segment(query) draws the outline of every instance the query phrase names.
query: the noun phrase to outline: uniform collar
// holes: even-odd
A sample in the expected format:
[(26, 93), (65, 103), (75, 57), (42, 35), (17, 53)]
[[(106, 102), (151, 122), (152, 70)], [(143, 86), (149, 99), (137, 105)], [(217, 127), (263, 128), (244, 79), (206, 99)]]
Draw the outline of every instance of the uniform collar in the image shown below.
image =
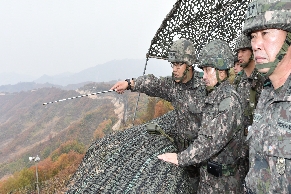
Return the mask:
[(216, 98), (219, 92), (221, 92), (220, 89), (220, 88), (225, 87), (225, 85), (229, 84), (229, 81), (228, 80), (224, 80), (224, 81), (215, 85), (213, 90), (211, 91), (213, 92), (208, 93), (208, 94), (205, 100), (205, 103), (212, 104), (214, 104), (214, 101), (216, 101)]
[(250, 76), (248, 78), (244, 70), (241, 71), (242, 75), (242, 79), (252, 79), (250, 80), (258, 79), (258, 75), (259, 73), (257, 69), (255, 68), (252, 72)]
[(193, 88), (197, 88), (198, 87), (204, 83), (202, 79), (203, 78), (203, 74), (201, 78), (201, 72), (196, 71), (198, 70), (193, 70), (193, 76), (191, 80), (191, 81)]
[(190, 89), (194, 89), (200, 86), (201, 85), (203, 85), (202, 81), (203, 83), (203, 81), (200, 76), (200, 72), (199, 72), (195, 70), (193, 70), (193, 72), (192, 79), (190, 80), (186, 83), (177, 83), (181, 85), (183, 89), (187, 88)]
[(270, 81), (270, 83), (265, 83), (265, 85), (266, 89), (270, 91), (274, 97), (274, 101), (291, 101), (291, 73), (282, 87), (281, 87), (278, 93), (275, 92), (277, 91), (275, 91), (273, 86)]

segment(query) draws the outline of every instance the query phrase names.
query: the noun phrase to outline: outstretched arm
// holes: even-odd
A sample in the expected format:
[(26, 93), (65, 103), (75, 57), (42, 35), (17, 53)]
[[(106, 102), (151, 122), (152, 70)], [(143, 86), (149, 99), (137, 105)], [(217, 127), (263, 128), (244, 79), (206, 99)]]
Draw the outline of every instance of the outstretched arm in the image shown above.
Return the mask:
[[(130, 80), (130, 87), (131, 91), (136, 92), (140, 92), (152, 97), (159, 97), (171, 102), (173, 93), (172, 91), (173, 89), (173, 82), (171, 78), (172, 77), (158, 78), (151, 74), (150, 74), (148, 75), (141, 76), (136, 79)], [(122, 94), (128, 87), (129, 86), (127, 81), (119, 81), (110, 89), (112, 90), (116, 90), (117, 93)]]

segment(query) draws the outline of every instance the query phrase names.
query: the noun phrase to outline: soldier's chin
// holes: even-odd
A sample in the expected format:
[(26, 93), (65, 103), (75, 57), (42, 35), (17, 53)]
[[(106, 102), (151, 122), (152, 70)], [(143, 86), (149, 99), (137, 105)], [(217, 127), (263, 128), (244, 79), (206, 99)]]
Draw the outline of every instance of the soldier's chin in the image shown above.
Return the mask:
[(180, 82), (181, 81), (180, 77), (176, 76), (174, 76), (175, 83), (176, 82)]

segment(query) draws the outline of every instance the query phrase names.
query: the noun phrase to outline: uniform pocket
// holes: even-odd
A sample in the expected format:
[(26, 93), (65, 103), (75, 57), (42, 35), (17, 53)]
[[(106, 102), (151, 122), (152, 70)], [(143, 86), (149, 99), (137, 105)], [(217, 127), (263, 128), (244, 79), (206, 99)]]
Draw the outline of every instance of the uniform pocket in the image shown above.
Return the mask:
[(287, 140), (287, 138), (282, 140), (282, 141), (279, 142), (279, 150), (278, 154), (279, 152), (278, 156), (284, 158), (291, 159), (291, 138), (290, 136)]
[(268, 155), (284, 158), (289, 159), (291, 159), (291, 123), (281, 118), (279, 118), (274, 133), (272, 134), (271, 135), (268, 141)]

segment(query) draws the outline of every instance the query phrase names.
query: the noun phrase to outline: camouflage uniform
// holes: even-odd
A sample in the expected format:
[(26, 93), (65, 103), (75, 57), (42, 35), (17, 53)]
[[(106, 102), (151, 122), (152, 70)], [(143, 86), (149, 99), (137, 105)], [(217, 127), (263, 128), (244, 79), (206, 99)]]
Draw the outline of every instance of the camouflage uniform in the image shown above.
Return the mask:
[[(259, 99), (265, 78), (255, 69), (248, 78), (243, 69), (241, 72), (239, 72), (236, 77), (234, 83), (236, 91), (240, 94), (241, 98), (241, 102), (243, 109), (242, 125), (244, 130), (243, 142), (243, 147), (241, 155), (241, 159), (239, 167), (240, 174), (243, 181), (249, 169), (249, 146), (247, 140), (246, 142), (246, 137), (248, 133), (248, 130), (252, 124), (253, 120), (253, 113)], [(241, 35), (238, 39), (236, 43), (235, 49), (237, 53), (241, 49), (248, 49), (252, 50), (250, 40), (247, 36)], [(244, 68), (248, 66), (252, 59), (252, 56), (249, 61), (243, 65)]]
[[(258, 69), (254, 69), (254, 70), (248, 78), (246, 74), (243, 70), (237, 75), (237, 76), (234, 83), (235, 86), (237, 91), (241, 97), (241, 102), (242, 106), (244, 109), (243, 111), (242, 124), (244, 132), (243, 141), (244, 142), (242, 151), (241, 156), (242, 158), (240, 164), (240, 169), (242, 178), (243, 180), (248, 172), (249, 166), (249, 146), (247, 140), (246, 142), (247, 133), (248, 135), (248, 130), (251, 126), (253, 121), (253, 114), (262, 90), (264, 81), (265, 80), (263, 76), (256, 70)], [(251, 97), (251, 92), (253, 93), (253, 97)], [(251, 100), (249, 100), (253, 98), (255, 99)], [(253, 101), (255, 102), (250, 102)]]
[[(176, 120), (175, 129), (166, 132), (172, 134), (176, 134), (176, 138), (178, 149), (181, 151), (185, 149), (185, 145), (181, 144), (186, 144), (194, 138), (197, 134), (201, 123), (202, 111), (203, 100), (206, 95), (206, 90), (201, 78), (201, 72), (196, 71), (193, 67), (193, 75), (191, 80), (186, 83), (178, 82), (174, 81), (174, 76), (170, 77), (166, 77), (158, 78), (153, 75), (149, 75), (141, 76), (134, 80), (135, 84), (131, 91), (136, 91), (141, 92), (153, 97), (159, 97), (170, 102), (175, 109), (177, 117)], [(191, 42), (185, 39), (181, 39), (173, 43), (169, 55), (168, 62), (186, 62), (188, 66), (192, 66), (195, 61), (195, 55), (193, 46)], [(186, 74), (187, 70), (183, 73)], [(183, 141), (186, 139), (188, 141)]]
[[(291, 75), (281, 89), (277, 91), (269, 84), (263, 89), (261, 96), (254, 114), (253, 124), (248, 136), (250, 139), (250, 169), (246, 179), (247, 187), (251, 189), (254, 192), (259, 194), (268, 193), (291, 193), (291, 122), (291, 105), (290, 101), (291, 97)], [(282, 160), (282, 164), (280, 164), (280, 160)]]
[[(158, 78), (153, 75), (149, 75), (141, 76), (134, 80), (135, 84), (131, 91), (136, 91), (141, 92), (153, 97), (159, 97), (170, 102), (173, 106), (176, 113), (175, 124), (170, 130), (164, 131), (174, 139), (178, 151), (185, 150), (198, 135), (198, 131), (201, 124), (203, 102), (206, 95), (206, 89), (201, 78), (201, 73), (193, 69), (193, 76), (191, 80), (186, 83), (178, 82), (174, 81), (175, 77), (166, 77)], [(169, 53), (169, 62), (187, 62), (187, 66), (192, 66), (195, 60), (194, 50), (192, 43), (183, 39), (175, 41)], [(199, 180), (199, 166), (191, 166), (186, 168), (189, 172), (191, 177), (194, 178), (193, 182), (195, 193), (197, 189)], [(184, 75), (187, 73), (185, 70)]]
[[(240, 130), (241, 118), (241, 108), (239, 96), (235, 91), (233, 87), (229, 82), (225, 80), (215, 86), (213, 91), (205, 98), (205, 106), (203, 109), (203, 114), (202, 125), (197, 139), (184, 151), (178, 154), (178, 162), (179, 166), (185, 166), (202, 162), (203, 165), (200, 169), (200, 181), (198, 193), (239, 193), (241, 190), (241, 183), (237, 168), (237, 164), (239, 156), (239, 150), (241, 143), (241, 134), (242, 130)], [(228, 70), (233, 63), (233, 57), (230, 48), (225, 42), (216, 40), (203, 47), (200, 61), (203, 68), (209, 66), (221, 70)], [(222, 167), (219, 178), (207, 170), (212, 167), (210, 163), (215, 163)]]
[[(245, 108), (243, 115), (243, 123), (244, 127), (249, 127), (252, 123), (253, 117), (252, 119), (252, 114), (260, 96), (263, 86), (265, 79), (258, 71), (259, 70), (255, 69), (254, 70), (248, 78), (246, 74), (244, 71), (239, 72), (239, 73), (236, 78), (234, 83), (236, 91), (243, 97), (241, 102), (243, 107)], [(252, 88), (255, 92), (255, 101), (254, 105), (251, 104), (250, 99), (250, 91)], [(247, 131), (245, 131), (246, 133), (247, 135)]]
[[(291, 193), (291, 131), (290, 133), (291, 125), (291, 105), (290, 101), (291, 93), (291, 75), (280, 89), (275, 90), (269, 82), (261, 93), (256, 109), (254, 113), (253, 123), (247, 137), (250, 147), (250, 168), (245, 180), (246, 184), (245, 188), (248, 193), (255, 193), (259, 194), (272, 193)], [(246, 35), (257, 30), (273, 28), (285, 30), (288, 34), (284, 44), (278, 54), (275, 61), (259, 65), (258, 68), (263, 68), (268, 67), (271, 69), (264, 75), (267, 77), (272, 74), (277, 65), (284, 56), (291, 42), (291, 27), (290, 23), (291, 13), (290, 9), (291, 5), (291, 1), (265, 0), (256, 0), (249, 5), (243, 30)]]
[(200, 72), (194, 71), (192, 79), (186, 83), (175, 82), (171, 77), (158, 78), (153, 75), (147, 75), (139, 77), (135, 80), (135, 85), (133, 91), (138, 91), (154, 97), (159, 97), (168, 101), (171, 102), (175, 110), (177, 116), (176, 120), (175, 129), (166, 132), (166, 133), (174, 135), (176, 134), (178, 150), (182, 151), (186, 148), (182, 144), (186, 144), (189, 142), (184, 142), (184, 139), (188, 139), (188, 141), (191, 141), (193, 137), (197, 136), (199, 128), (201, 124), (202, 110), (202, 100), (204, 100), (206, 93), (205, 87), (202, 83)]

